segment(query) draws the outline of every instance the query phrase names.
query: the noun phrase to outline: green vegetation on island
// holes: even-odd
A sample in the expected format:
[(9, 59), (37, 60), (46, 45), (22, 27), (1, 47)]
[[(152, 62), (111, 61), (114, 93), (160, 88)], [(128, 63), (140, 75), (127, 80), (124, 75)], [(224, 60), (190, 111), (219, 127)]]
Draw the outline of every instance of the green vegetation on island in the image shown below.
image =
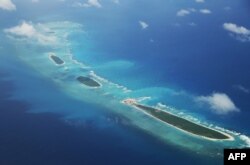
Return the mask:
[(60, 65), (64, 64), (64, 61), (62, 59), (55, 55), (50, 55), (50, 57), (56, 64)]
[(165, 111), (160, 110), (155, 108), (135, 103), (130, 104), (150, 115), (164, 122), (180, 129), (187, 132), (200, 136), (214, 140), (229, 140), (231, 137), (225, 134), (210, 128), (197, 124), (188, 120), (174, 115)]
[(77, 80), (81, 83), (87, 86), (92, 87), (100, 87), (101, 85), (96, 81), (88, 77), (83, 76), (79, 76), (78, 78), (77, 76)]

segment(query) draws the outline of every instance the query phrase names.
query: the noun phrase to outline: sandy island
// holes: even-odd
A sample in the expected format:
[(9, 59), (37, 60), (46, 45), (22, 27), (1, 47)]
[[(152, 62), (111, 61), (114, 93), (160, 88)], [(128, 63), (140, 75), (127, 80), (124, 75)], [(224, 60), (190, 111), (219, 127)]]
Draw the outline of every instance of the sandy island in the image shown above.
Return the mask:
[(94, 80), (88, 77), (80, 76), (76, 78), (79, 82), (89, 87), (96, 88), (101, 86), (101, 84)]
[(60, 58), (57, 56), (53, 54), (50, 54), (49, 56), (52, 61), (56, 64), (59, 65), (63, 65), (64, 63), (64, 61)]
[(193, 135), (205, 138), (211, 140), (234, 140), (234, 138), (230, 135), (220, 131), (198, 124), (183, 118), (177, 116), (171, 113), (155, 108), (137, 103), (138, 102), (134, 99), (127, 99), (122, 101), (124, 104), (132, 106), (137, 109), (142, 111), (146, 114), (160, 121), (175, 127), (176, 128), (187, 133), (189, 133)]

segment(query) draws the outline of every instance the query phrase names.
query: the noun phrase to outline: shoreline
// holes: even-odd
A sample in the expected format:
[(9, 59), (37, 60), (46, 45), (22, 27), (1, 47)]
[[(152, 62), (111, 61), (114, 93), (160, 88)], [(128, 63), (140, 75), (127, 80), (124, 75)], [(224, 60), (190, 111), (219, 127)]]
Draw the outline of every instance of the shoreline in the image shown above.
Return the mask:
[[(213, 141), (233, 141), (234, 137), (225, 132), (212, 128), (210, 128), (206, 126), (178, 116), (170, 112), (162, 110), (162, 109), (149, 106), (137, 103), (137, 100), (130, 98), (127, 99), (123, 100), (122, 99), (121, 103), (128, 105), (138, 110), (160, 122), (167, 124), (175, 128), (192, 136), (193, 136)], [(75, 79), (86, 87), (91, 88), (99, 88), (103, 85), (94, 79), (87, 76), (79, 76)], [(49, 53), (49, 58), (55, 65), (59, 66), (65, 64), (65, 61), (64, 61), (53, 53)]]
[[(178, 116), (170, 112), (167, 112), (160, 109), (149, 106), (144, 105), (137, 103), (138, 102), (134, 99), (124, 99), (126, 100), (122, 100), (121, 103), (128, 105), (138, 110), (162, 123), (167, 124), (179, 130), (192, 136), (193, 136), (209, 140), (214, 141), (233, 141), (234, 139), (234, 137), (230, 135), (229, 134), (213, 128), (210, 128), (204, 125), (200, 124), (194, 122)], [(166, 114), (167, 115), (171, 115), (180, 120), (184, 120), (188, 122), (193, 124), (194, 126), (196, 125), (200, 127), (216, 133), (218, 133), (226, 137), (227, 138), (220, 139), (222, 138), (214, 138), (202, 135), (197, 134), (199, 133), (194, 133), (190, 131), (183, 129), (169, 122), (159, 118), (151, 114), (144, 109), (142, 107), (147, 108), (150, 108), (157, 112), (161, 112)], [(143, 106), (141, 107), (139, 106)]]
[[(96, 80), (87, 76), (77, 76), (75, 79), (82, 84), (89, 88), (101, 88), (102, 86), (102, 84)], [(55, 55), (55, 53), (49, 53), (49, 55), (48, 55), (50, 60), (57, 66), (61, 66), (65, 64), (65, 61), (61, 59), (61, 58)]]

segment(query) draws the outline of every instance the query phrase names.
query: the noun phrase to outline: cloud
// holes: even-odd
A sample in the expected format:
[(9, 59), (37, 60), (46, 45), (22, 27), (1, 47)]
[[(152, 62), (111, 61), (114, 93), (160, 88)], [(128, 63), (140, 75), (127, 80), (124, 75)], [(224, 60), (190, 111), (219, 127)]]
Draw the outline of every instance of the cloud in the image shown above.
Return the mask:
[(14, 27), (8, 28), (9, 29), (4, 29), (4, 32), (16, 38), (28, 39), (29, 40), (34, 40), (42, 44), (50, 44), (55, 42), (56, 40), (57, 39), (53, 36), (46, 35), (39, 31), (43, 31), (44, 29), (45, 28), (40, 25), (37, 25), (37, 29), (32, 23), (24, 21), (22, 23)]
[[(180, 17), (186, 16), (192, 13), (198, 12), (197, 11), (197, 9), (193, 8), (189, 8), (187, 9), (180, 9), (179, 12), (178, 10), (176, 15)], [(213, 12), (211, 10), (207, 9), (200, 9), (199, 12), (203, 14), (210, 14)]]
[(210, 109), (214, 111), (215, 113), (220, 114), (227, 114), (231, 112), (238, 112), (240, 111), (239, 108), (236, 107), (234, 103), (229, 97), (229, 96), (223, 93), (214, 93), (208, 96), (200, 96), (196, 98), (196, 101), (200, 103), (209, 105)]
[(11, 10), (16, 10), (16, 7), (14, 3), (10, 0), (0, 0), (0, 8), (6, 10), (13, 11)]
[(194, 0), (198, 3), (204, 3), (206, 1), (204, 0)]
[(242, 26), (239, 26), (235, 24), (231, 23), (224, 23), (223, 25), (224, 29), (228, 30), (229, 31), (237, 34), (248, 35), (250, 34), (250, 30), (249, 30), (246, 28)]
[(205, 14), (211, 14), (212, 13), (211, 10), (207, 9), (200, 9), (200, 13)]
[(230, 34), (236, 38), (237, 39), (243, 42), (248, 41), (250, 41), (250, 30), (242, 26), (239, 26), (233, 23), (224, 23), (223, 26), (224, 29), (230, 32)]
[(75, 7), (92, 7), (101, 8), (102, 7), (101, 3), (97, 0), (89, 0), (85, 3), (76, 2), (72, 5)]
[(247, 88), (241, 85), (234, 85), (233, 87), (236, 89), (245, 93), (248, 94), (250, 93), (250, 90)]
[(185, 9), (182, 9), (178, 11), (176, 15), (179, 16), (185, 16), (190, 14), (190, 11)]
[(14, 34), (18, 36), (32, 37), (33, 36), (37, 33), (34, 27), (30, 24), (24, 21), (24, 23), (23, 21), (20, 25), (7, 29), (3, 30), (7, 33), (9, 33)]
[(147, 29), (149, 26), (146, 22), (142, 21), (139, 21), (139, 23), (142, 29)]

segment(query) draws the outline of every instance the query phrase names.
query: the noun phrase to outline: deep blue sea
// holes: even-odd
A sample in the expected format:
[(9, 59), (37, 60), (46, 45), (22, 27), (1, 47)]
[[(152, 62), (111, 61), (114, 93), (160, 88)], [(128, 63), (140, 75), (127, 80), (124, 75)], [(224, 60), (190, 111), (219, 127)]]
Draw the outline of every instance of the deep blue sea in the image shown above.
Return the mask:
[[(53, 84), (36, 76), (31, 72), (26, 70), (30, 69), (23, 65), (16, 63), (7, 63), (15, 66), (6, 70), (1, 68), (0, 91), (1, 89), (0, 100), (0, 128), (1, 132), (0, 137), (0, 164), (7, 165), (62, 165), (77, 164), (81, 165), (124, 164), (144, 164), (148, 165), (157, 164), (166, 164), (166, 162), (172, 161), (176, 164), (185, 164), (187, 161), (193, 164), (209, 164), (210, 158), (190, 153), (184, 150), (177, 149), (170, 145), (168, 145), (146, 133), (129, 125), (118, 115), (110, 113), (103, 113), (103, 108), (83, 102), (76, 101), (62, 95)], [(223, 159), (211, 159), (216, 163), (221, 164)], [(30, 101), (20, 101), (23, 95), (32, 95), (30, 96), (24, 96)], [(26, 88), (20, 90), (17, 84), (22, 83)], [(27, 113), (35, 107), (36, 113)], [(15, 98), (18, 93), (20, 94), (19, 99)]]
[[(88, 1), (58, 0), (45, 0), (34, 3), (28, 0), (12, 0), (17, 9), (11, 11), (0, 9), (0, 165), (113, 165), (142, 164), (146, 165), (185, 164), (223, 164), (222, 152), (224, 148), (250, 147), (250, 123), (250, 29), (250, 3), (246, 0), (206, 0), (202, 3), (198, 3), (194, 0), (181, 1), (165, 0), (102, 0), (96, 1), (101, 7)], [(212, 142), (194, 137), (173, 128), (160, 123), (132, 109), (121, 104), (120, 101), (127, 98), (135, 98), (145, 104), (169, 109), (173, 113), (184, 116), (192, 120), (213, 128), (220, 127), (236, 139), (232, 142)], [(209, 98), (214, 93), (222, 93), (229, 97), (236, 107), (238, 112), (231, 112), (224, 114), (215, 113), (213, 107), (198, 103), (196, 98), (204, 97)], [(103, 85), (101, 89), (84, 89), (73, 80), (76, 75), (88, 75), (100, 81)], [(55, 66), (48, 58), (48, 53), (54, 53), (65, 60), (65, 65), (61, 67)], [(235, 24), (238, 31), (228, 31), (222, 26), (226, 23)], [(181, 16), (176, 15), (181, 10), (185, 10), (188, 14)], [(201, 13), (202, 8), (211, 11), (207, 14)], [(147, 27), (140, 26), (140, 21), (146, 23)], [(20, 28), (23, 23), (30, 27)], [(243, 36), (246, 41), (240, 40)]]

